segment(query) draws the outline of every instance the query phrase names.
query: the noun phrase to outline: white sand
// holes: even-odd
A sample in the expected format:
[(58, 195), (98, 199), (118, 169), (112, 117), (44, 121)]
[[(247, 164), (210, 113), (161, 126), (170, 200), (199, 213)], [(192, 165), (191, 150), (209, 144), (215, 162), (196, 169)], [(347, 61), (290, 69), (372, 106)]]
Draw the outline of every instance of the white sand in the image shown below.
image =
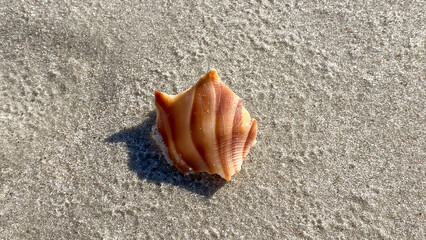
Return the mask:
[[(272, 1), (223, 1), (200, 3), (188, 1), (31, 1), (2, 0), (0, 8), (0, 239), (157, 239), (173, 237), (183, 239), (320, 239), (333, 238), (356, 239), (426, 239), (426, 168), (425, 121), (426, 71), (426, 6), (424, 1)], [(228, 184), (216, 176), (200, 175), (184, 176), (168, 164), (149, 136), (155, 120), (153, 90), (174, 94), (191, 86), (211, 68), (215, 68), (223, 79), (244, 101), (244, 106), (258, 122), (258, 141), (238, 174)]]

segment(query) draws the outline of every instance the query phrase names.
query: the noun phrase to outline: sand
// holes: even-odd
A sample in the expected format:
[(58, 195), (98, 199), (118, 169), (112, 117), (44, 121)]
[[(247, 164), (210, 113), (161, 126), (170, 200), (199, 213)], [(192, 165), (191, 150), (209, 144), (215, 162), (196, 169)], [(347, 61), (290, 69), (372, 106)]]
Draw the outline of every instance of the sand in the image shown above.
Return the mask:
[[(426, 103), (426, 6), (424, 1), (207, 1), (201, 3), (190, 1), (15, 1), (1, 0), (0, 5), (0, 239), (331, 239), (426, 239), (426, 143)], [(156, 118), (153, 91), (159, 90), (173, 95), (188, 88), (211, 68), (215, 68), (224, 82), (242, 98), (244, 106), (258, 122), (257, 143), (248, 156), (241, 170), (230, 182), (205, 174), (185, 176), (169, 165), (149, 135)]]

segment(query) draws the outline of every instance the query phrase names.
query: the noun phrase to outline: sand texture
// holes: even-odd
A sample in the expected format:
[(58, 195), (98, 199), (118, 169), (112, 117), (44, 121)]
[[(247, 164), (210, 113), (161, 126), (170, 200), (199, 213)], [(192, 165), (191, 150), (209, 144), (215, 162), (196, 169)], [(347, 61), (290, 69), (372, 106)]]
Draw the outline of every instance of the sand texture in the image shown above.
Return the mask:
[[(0, 0), (0, 239), (337, 239), (426, 239), (426, 109), (426, 4), (424, 0), (390, 1), (180, 1), (100, 1), (32, 1)], [(155, 121), (154, 90), (175, 94), (190, 87), (211, 68), (215, 68), (224, 82), (242, 98), (245, 107), (258, 122), (257, 142), (238, 173), (228, 183), (217, 176), (202, 174), (185, 176), (168, 164), (150, 136)]]

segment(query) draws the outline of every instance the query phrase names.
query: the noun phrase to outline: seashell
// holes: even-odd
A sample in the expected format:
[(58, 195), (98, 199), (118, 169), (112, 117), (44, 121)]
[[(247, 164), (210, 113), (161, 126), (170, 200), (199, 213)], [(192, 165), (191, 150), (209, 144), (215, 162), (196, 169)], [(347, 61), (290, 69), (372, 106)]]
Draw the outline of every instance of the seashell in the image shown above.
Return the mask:
[(242, 105), (242, 100), (223, 83), (214, 69), (205, 75), (192, 87), (176, 95), (168, 95), (158, 91), (155, 92), (155, 102), (157, 110), (157, 119), (153, 137), (161, 148), (166, 158), (182, 172), (207, 172), (211, 174), (217, 174), (229, 181), (233, 175), (240, 171), (243, 162), (250, 149), (256, 142), (255, 138), (257, 133), (257, 121), (251, 118), (249, 113)]

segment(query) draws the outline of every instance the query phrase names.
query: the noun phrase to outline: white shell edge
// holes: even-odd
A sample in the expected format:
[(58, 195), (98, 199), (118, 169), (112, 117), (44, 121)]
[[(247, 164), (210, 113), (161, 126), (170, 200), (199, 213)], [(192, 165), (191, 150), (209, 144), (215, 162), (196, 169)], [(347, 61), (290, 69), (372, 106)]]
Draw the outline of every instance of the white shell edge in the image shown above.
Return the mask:
[(155, 124), (152, 129), (152, 133), (151, 136), (155, 141), (160, 148), (162, 153), (166, 159), (169, 164), (173, 166), (174, 165), (173, 162), (170, 157), (168, 153), (168, 149), (166, 145), (165, 145), (161, 135), (158, 131), (157, 125)]

